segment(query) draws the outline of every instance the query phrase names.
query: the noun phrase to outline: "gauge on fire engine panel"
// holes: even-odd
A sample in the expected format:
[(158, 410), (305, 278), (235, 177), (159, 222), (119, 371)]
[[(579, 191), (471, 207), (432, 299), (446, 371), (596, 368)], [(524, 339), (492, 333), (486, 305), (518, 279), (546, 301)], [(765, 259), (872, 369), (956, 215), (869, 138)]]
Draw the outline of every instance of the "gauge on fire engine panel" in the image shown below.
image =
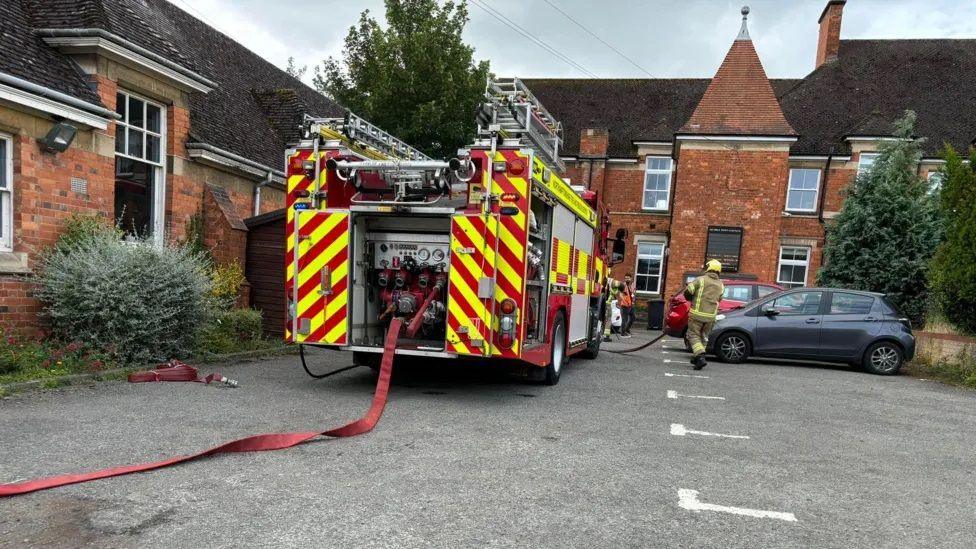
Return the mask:
[(430, 257), (430, 251), (426, 248), (422, 248), (417, 251), (417, 258), (421, 261), (422, 261), (426, 262)]
[(438, 262), (440, 262), (444, 260), (445, 254), (443, 250), (441, 249), (434, 249), (432, 257), (433, 261)]

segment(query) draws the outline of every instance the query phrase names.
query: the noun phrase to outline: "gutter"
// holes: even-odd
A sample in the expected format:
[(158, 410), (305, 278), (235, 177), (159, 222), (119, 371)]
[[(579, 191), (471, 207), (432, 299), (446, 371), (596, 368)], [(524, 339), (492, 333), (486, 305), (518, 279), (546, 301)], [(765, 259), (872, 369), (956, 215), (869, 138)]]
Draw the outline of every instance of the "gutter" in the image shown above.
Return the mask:
[(232, 168), (235, 163), (263, 173), (268, 175), (273, 181), (275, 177), (282, 179), (282, 183), (270, 184), (265, 180), (259, 184), (274, 186), (284, 189), (284, 184), (285, 172), (281, 170), (277, 170), (226, 150), (205, 143), (197, 142), (192, 142), (184, 144), (189, 154), (192, 150), (207, 151), (228, 161)]
[(31, 82), (15, 76), (4, 73), (0, 73), (0, 82), (51, 100), (80, 109), (93, 114), (111, 119), (121, 119), (120, 115), (101, 106), (93, 104), (66, 94)]
[(218, 84), (160, 55), (108, 31), (97, 28), (76, 28), (74, 29), (35, 29), (34, 34), (41, 37), (57, 38), (62, 37), (73, 37), (82, 38), (95, 37), (102, 38), (120, 45), (174, 71), (199, 82), (211, 88), (217, 88)]

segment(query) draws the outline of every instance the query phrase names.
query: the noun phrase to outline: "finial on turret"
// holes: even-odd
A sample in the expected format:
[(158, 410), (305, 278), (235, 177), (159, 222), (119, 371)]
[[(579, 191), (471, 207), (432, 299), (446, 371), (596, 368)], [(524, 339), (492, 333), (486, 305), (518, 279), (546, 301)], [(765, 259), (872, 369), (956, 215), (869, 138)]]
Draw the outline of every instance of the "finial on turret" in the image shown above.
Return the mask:
[(748, 30), (747, 23), (747, 17), (750, 12), (750, 8), (748, 6), (744, 6), (740, 9), (742, 16), (742, 22), (740, 30), (736, 40), (751, 40)]

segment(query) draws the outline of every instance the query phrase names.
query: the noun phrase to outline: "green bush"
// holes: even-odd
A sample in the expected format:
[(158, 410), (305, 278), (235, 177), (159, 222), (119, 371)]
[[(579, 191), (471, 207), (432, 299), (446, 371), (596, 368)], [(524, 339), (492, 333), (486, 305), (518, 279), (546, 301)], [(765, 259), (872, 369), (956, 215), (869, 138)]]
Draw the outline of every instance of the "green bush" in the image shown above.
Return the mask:
[(946, 228), (946, 239), (937, 250), (931, 266), (930, 279), (935, 300), (943, 316), (954, 326), (967, 333), (976, 334), (976, 172), (973, 167), (976, 162), (976, 149), (971, 149), (968, 165), (952, 147), (947, 146), (943, 155), (946, 161), (942, 171), (943, 183), (940, 193), (940, 204)]
[(25, 378), (62, 375), (72, 373), (90, 372), (113, 368), (118, 366), (113, 356), (80, 341), (66, 342), (51, 339), (29, 338), (7, 332), (0, 328), (0, 376), (10, 377), (26, 373)]
[(210, 294), (218, 307), (229, 308), (233, 306), (239, 297), (240, 289), (246, 281), (243, 269), (238, 263), (230, 263), (225, 265), (215, 265), (211, 270), (209, 274), (212, 284), (212, 288)]
[(121, 238), (123, 234), (121, 230), (114, 226), (110, 220), (94, 214), (82, 214), (74, 213), (64, 223), (56, 245), (58, 249), (67, 250), (76, 247), (81, 243), (85, 242), (98, 235), (111, 235), (117, 238)]
[(196, 331), (205, 320), (207, 296), (211, 288), (205, 259), (183, 247), (158, 247), (145, 240), (121, 241), (114, 232), (97, 232), (66, 246), (58, 245), (42, 258), (35, 279), (37, 287), (36, 295), (43, 302), (55, 338), (70, 341), (78, 340), (99, 349), (106, 349), (129, 363), (163, 360), (188, 354), (192, 347)]
[(213, 311), (208, 320), (199, 331), (196, 342), (196, 353), (203, 353), (220, 354), (258, 349), (268, 346), (262, 338), (261, 314), (255, 309), (236, 309), (226, 310), (218, 309)]

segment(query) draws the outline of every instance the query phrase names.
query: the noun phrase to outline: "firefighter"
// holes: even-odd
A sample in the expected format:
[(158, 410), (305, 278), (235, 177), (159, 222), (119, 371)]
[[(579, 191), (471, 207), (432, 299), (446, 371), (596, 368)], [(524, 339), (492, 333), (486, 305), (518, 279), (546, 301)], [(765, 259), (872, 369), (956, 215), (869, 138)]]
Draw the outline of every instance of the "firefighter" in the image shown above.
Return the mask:
[(691, 305), (686, 338), (691, 347), (693, 355), (691, 362), (696, 370), (700, 370), (707, 365), (705, 357), (705, 342), (709, 333), (715, 322), (718, 309), (724, 290), (724, 286), (719, 277), (722, 267), (718, 260), (712, 259), (705, 263), (705, 274), (697, 278), (687, 285), (684, 291), (684, 295)]

